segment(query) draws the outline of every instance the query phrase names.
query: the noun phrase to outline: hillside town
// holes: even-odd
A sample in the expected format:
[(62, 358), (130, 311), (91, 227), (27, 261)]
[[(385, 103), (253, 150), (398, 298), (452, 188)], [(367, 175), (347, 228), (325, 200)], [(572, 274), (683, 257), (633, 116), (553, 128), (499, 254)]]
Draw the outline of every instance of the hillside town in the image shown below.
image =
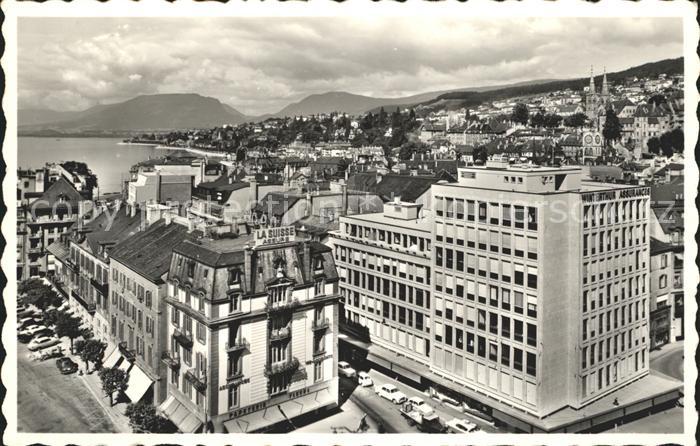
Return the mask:
[[(257, 432), (608, 432), (626, 424), (680, 416), (674, 411), (683, 404), (682, 376), (657, 371), (656, 356), (671, 349), (681, 357), (684, 334), (684, 127), (683, 76), (671, 75), (610, 82), (602, 69), (596, 77), (592, 68), (587, 88), (504, 99), (465, 108), (383, 108), (355, 116), (342, 112), (281, 118), (237, 125), (142, 134), (123, 142), (166, 147), (177, 153), (133, 164), (117, 193), (101, 193), (100, 180), (83, 161), (65, 161), (17, 171), (17, 256), (19, 349), (28, 369), (55, 362), (61, 372), (33, 385), (66, 389), (94, 400), (116, 432), (248, 433)], [(564, 203), (571, 217), (557, 222), (556, 206)]]

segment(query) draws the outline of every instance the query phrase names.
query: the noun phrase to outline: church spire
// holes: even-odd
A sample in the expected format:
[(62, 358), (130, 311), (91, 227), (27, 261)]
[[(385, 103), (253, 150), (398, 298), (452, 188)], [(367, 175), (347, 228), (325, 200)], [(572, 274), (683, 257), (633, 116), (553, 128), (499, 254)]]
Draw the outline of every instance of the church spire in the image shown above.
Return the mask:
[(589, 94), (594, 94), (595, 92), (595, 85), (593, 71), (593, 65), (591, 65), (590, 79), (589, 88)]
[(603, 75), (603, 80), (601, 94), (602, 96), (606, 96), (606, 98), (609, 94), (608, 84), (605, 67), (604, 66)]

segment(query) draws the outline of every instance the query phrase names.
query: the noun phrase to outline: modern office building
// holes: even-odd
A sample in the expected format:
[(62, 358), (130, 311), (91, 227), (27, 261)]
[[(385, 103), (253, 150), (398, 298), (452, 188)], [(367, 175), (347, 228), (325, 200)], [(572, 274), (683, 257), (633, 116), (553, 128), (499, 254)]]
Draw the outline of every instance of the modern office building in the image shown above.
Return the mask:
[(192, 240), (186, 240), (174, 248), (167, 280), (167, 349), (163, 356), (168, 368), (168, 397), (160, 409), (184, 432), (207, 431), (239, 433), (273, 430), (300, 415), (336, 406), (338, 401), (337, 354), (338, 280), (331, 249), (318, 243), (297, 239), (292, 226), (256, 230), (254, 234), (203, 234)]
[[(339, 230), (330, 233), (340, 280), (340, 289), (344, 304), (343, 327), (379, 346), (426, 365), (430, 363), (431, 327), (431, 267), (430, 263), (433, 222), (429, 214), (421, 210), (422, 204), (397, 201), (385, 203), (383, 212), (341, 217)], [(402, 365), (389, 364), (384, 354), (371, 352), (376, 362), (391, 370)], [(413, 372), (404, 368), (401, 372), (405, 375)]]
[(564, 408), (581, 408), (648, 374), (649, 218), (649, 188), (582, 181), (579, 167), (556, 168), (489, 162), (484, 166), (460, 168), (458, 183), (433, 185), (435, 223), (432, 263), (433, 284), (431, 372), (540, 420)]

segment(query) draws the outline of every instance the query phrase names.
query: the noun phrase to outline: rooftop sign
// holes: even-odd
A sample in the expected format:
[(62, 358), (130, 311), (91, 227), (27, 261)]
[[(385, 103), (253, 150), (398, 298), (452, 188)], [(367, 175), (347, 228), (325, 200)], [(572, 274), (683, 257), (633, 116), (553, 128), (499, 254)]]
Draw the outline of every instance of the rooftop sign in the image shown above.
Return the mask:
[(254, 246), (270, 245), (277, 244), (286, 243), (294, 240), (296, 233), (294, 226), (287, 226), (283, 227), (279, 227), (263, 228), (255, 230), (254, 235)]

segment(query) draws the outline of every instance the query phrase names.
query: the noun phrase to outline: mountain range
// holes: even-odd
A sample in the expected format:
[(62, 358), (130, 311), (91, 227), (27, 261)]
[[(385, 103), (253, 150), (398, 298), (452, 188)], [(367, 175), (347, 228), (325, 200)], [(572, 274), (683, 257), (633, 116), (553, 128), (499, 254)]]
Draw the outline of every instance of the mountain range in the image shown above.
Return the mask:
[[(298, 102), (290, 104), (276, 113), (259, 116), (247, 116), (217, 99), (196, 94), (164, 94), (144, 95), (119, 103), (95, 106), (83, 111), (62, 112), (44, 109), (18, 109), (19, 135), (39, 135), (84, 134), (104, 132), (128, 132), (196, 128), (210, 128), (226, 124), (236, 124), (261, 121), (268, 118), (336, 112), (356, 114), (388, 108), (415, 106), (432, 109), (474, 106), (484, 102), (533, 94), (540, 94), (567, 88), (579, 90), (589, 82), (587, 78), (564, 80), (543, 79), (512, 84), (427, 92), (410, 96), (394, 98), (380, 98), (337, 91), (311, 95)], [(657, 76), (662, 73), (673, 74), (683, 73), (683, 58), (678, 58), (649, 63), (615, 73), (608, 73), (608, 79), (612, 82), (629, 77)]]

